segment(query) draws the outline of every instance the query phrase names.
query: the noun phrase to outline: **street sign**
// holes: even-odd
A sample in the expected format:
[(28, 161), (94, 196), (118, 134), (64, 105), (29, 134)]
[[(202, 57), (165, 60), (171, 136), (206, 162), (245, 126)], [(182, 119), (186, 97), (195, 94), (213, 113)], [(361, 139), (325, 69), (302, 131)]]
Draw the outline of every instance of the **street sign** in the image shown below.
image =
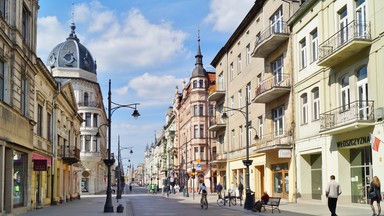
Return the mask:
[(198, 163), (196, 166), (196, 170), (201, 170), (201, 165)]

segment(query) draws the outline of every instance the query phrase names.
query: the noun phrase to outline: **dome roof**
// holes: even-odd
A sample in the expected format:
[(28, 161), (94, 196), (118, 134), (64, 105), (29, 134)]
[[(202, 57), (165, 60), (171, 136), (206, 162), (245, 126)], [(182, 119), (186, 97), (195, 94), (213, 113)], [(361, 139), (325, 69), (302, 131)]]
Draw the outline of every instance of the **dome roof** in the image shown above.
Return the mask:
[(97, 66), (91, 54), (86, 47), (81, 44), (75, 33), (75, 26), (73, 22), (70, 27), (71, 27), (71, 32), (68, 38), (63, 42), (57, 45), (50, 53), (47, 60), (47, 65), (52, 68), (69, 68), (80, 69), (96, 74), (96, 70)]

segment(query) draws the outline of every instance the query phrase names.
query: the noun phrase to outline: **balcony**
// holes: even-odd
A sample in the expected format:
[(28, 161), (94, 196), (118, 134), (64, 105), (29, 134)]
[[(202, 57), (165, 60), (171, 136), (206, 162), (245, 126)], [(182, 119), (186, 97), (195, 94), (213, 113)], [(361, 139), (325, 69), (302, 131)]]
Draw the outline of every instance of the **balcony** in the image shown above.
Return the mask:
[(260, 139), (256, 141), (256, 149), (253, 151), (256, 153), (267, 152), (267, 151), (283, 149), (291, 149), (293, 145), (293, 137), (291, 132), (289, 131), (283, 131), (282, 133), (278, 135), (274, 133), (268, 134), (263, 135)]
[(259, 103), (267, 103), (272, 101), (276, 99), (285, 94), (289, 93), (291, 90), (290, 75), (279, 74), (272, 77), (268, 78), (261, 83), (256, 89), (255, 98), (252, 102)]
[(356, 101), (346, 105), (342, 106), (324, 113), (320, 114), (320, 133), (325, 134), (336, 134), (343, 133), (349, 131), (356, 130), (356, 128), (362, 128), (370, 126), (374, 123), (374, 101)]
[(211, 86), (209, 90), (208, 102), (209, 101), (219, 101), (223, 99), (224, 99), (226, 93), (224, 89), (222, 88), (220, 88), (216, 86)]
[(284, 22), (276, 22), (276, 23), (270, 26), (256, 39), (255, 48), (252, 54), (253, 57), (265, 58), (266, 57), (272, 52), (278, 48), (282, 43), (286, 42), (289, 38), (289, 30), (286, 23)]
[(79, 102), (77, 103), (78, 107), (84, 106), (85, 107), (90, 107), (101, 108), (101, 104), (99, 102), (95, 101), (85, 101), (87, 102), (81, 101), (83, 102)]
[(80, 149), (76, 148), (64, 148), (66, 149), (62, 149), (62, 159), (64, 162), (65, 163), (71, 165), (80, 161)]
[(215, 132), (222, 130), (224, 130), (226, 126), (225, 121), (220, 117), (222, 116), (212, 116), (214, 117), (210, 117), (209, 126), (209, 131), (217, 131)]
[(370, 22), (362, 22), (352, 21), (352, 22), (332, 36), (326, 41), (319, 45), (319, 59), (317, 64), (320, 66), (332, 67), (342, 63), (343, 61), (352, 57), (358, 53), (363, 49), (371, 46), (371, 39)]

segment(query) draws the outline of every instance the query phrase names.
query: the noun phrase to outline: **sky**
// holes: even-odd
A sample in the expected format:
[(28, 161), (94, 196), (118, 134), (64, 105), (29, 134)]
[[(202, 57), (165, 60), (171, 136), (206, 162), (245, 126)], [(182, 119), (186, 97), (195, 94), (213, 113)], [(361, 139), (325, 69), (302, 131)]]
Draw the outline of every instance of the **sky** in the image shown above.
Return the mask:
[(120, 136), (120, 145), (124, 148), (133, 148), (133, 154), (129, 155), (129, 150), (125, 149), (121, 150), (124, 165), (128, 165), (128, 158), (135, 167), (139, 163), (143, 163), (145, 147), (151, 145), (155, 139), (155, 134), (160, 135), (165, 124), (165, 117), (167, 109), (171, 106), (178, 85), (180, 91), (183, 86), (183, 81), (188, 82), (194, 68), (198, 34), (200, 31), (201, 45), (204, 68), (208, 71), (216, 71), (210, 64), (218, 52), (222, 48), (254, 4), (255, 0), (79, 0), (39, 0), (37, 39), (37, 55), (45, 63), (50, 52), (56, 45), (66, 40), (70, 32), (70, 24), (74, 21), (76, 28), (76, 34), (80, 41), (91, 53), (97, 64), (97, 77), (102, 91), (104, 103), (107, 109), (108, 85), (109, 78), (112, 84), (112, 91), (111, 101), (121, 104), (140, 103), (138, 110), (141, 115), (136, 121), (131, 115), (134, 110), (125, 108), (120, 108), (113, 113), (111, 120), (111, 150), (117, 155), (118, 136)]

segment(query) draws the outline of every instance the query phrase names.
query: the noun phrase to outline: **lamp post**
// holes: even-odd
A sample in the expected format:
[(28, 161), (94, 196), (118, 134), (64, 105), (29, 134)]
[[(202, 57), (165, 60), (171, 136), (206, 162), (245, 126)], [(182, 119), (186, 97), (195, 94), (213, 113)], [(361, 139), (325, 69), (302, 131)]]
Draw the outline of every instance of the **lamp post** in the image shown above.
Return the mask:
[[(245, 107), (243, 107), (238, 109), (226, 107), (225, 108), (229, 110), (241, 112), (245, 118), (246, 122), (246, 158), (247, 159), (243, 160), (243, 163), (246, 167), (246, 197), (244, 205), (244, 209), (251, 210), (253, 206), (254, 200), (254, 195), (253, 195), (251, 190), (250, 189), (250, 185), (249, 166), (253, 164), (252, 163), (253, 161), (249, 159), (249, 122), (248, 117), (249, 119), (248, 104), (249, 104), (248, 99), (248, 94), (246, 94), (246, 100), (245, 98), (246, 103), (245, 108), (245, 112), (241, 110)], [(222, 114), (222, 118), (224, 119), (228, 118), (227, 114), (225, 112)]]
[(122, 183), (121, 174), (123, 170), (121, 154), (121, 150), (127, 149), (130, 150), (130, 154), (133, 154), (133, 147), (120, 147), (120, 136), (118, 136), (118, 161), (117, 178), (117, 190), (116, 199), (121, 199), (122, 193), (124, 188), (123, 186), (125, 182), (123, 181)]
[[(108, 158), (103, 160), (105, 164), (108, 168), (107, 181), (107, 189), (106, 194), (107, 192), (106, 201), (104, 207), (104, 212), (106, 213), (110, 212), (114, 212), (114, 209), (112, 204), (112, 200), (111, 179), (111, 166), (114, 164), (115, 160), (114, 158), (111, 158), (111, 119), (113, 112), (122, 107), (134, 109), (132, 116), (137, 119), (140, 115), (136, 108), (139, 103), (136, 103), (124, 105), (115, 103), (111, 101), (111, 80), (109, 80), (108, 101)], [(112, 103), (116, 106), (112, 108), (111, 106)]]

